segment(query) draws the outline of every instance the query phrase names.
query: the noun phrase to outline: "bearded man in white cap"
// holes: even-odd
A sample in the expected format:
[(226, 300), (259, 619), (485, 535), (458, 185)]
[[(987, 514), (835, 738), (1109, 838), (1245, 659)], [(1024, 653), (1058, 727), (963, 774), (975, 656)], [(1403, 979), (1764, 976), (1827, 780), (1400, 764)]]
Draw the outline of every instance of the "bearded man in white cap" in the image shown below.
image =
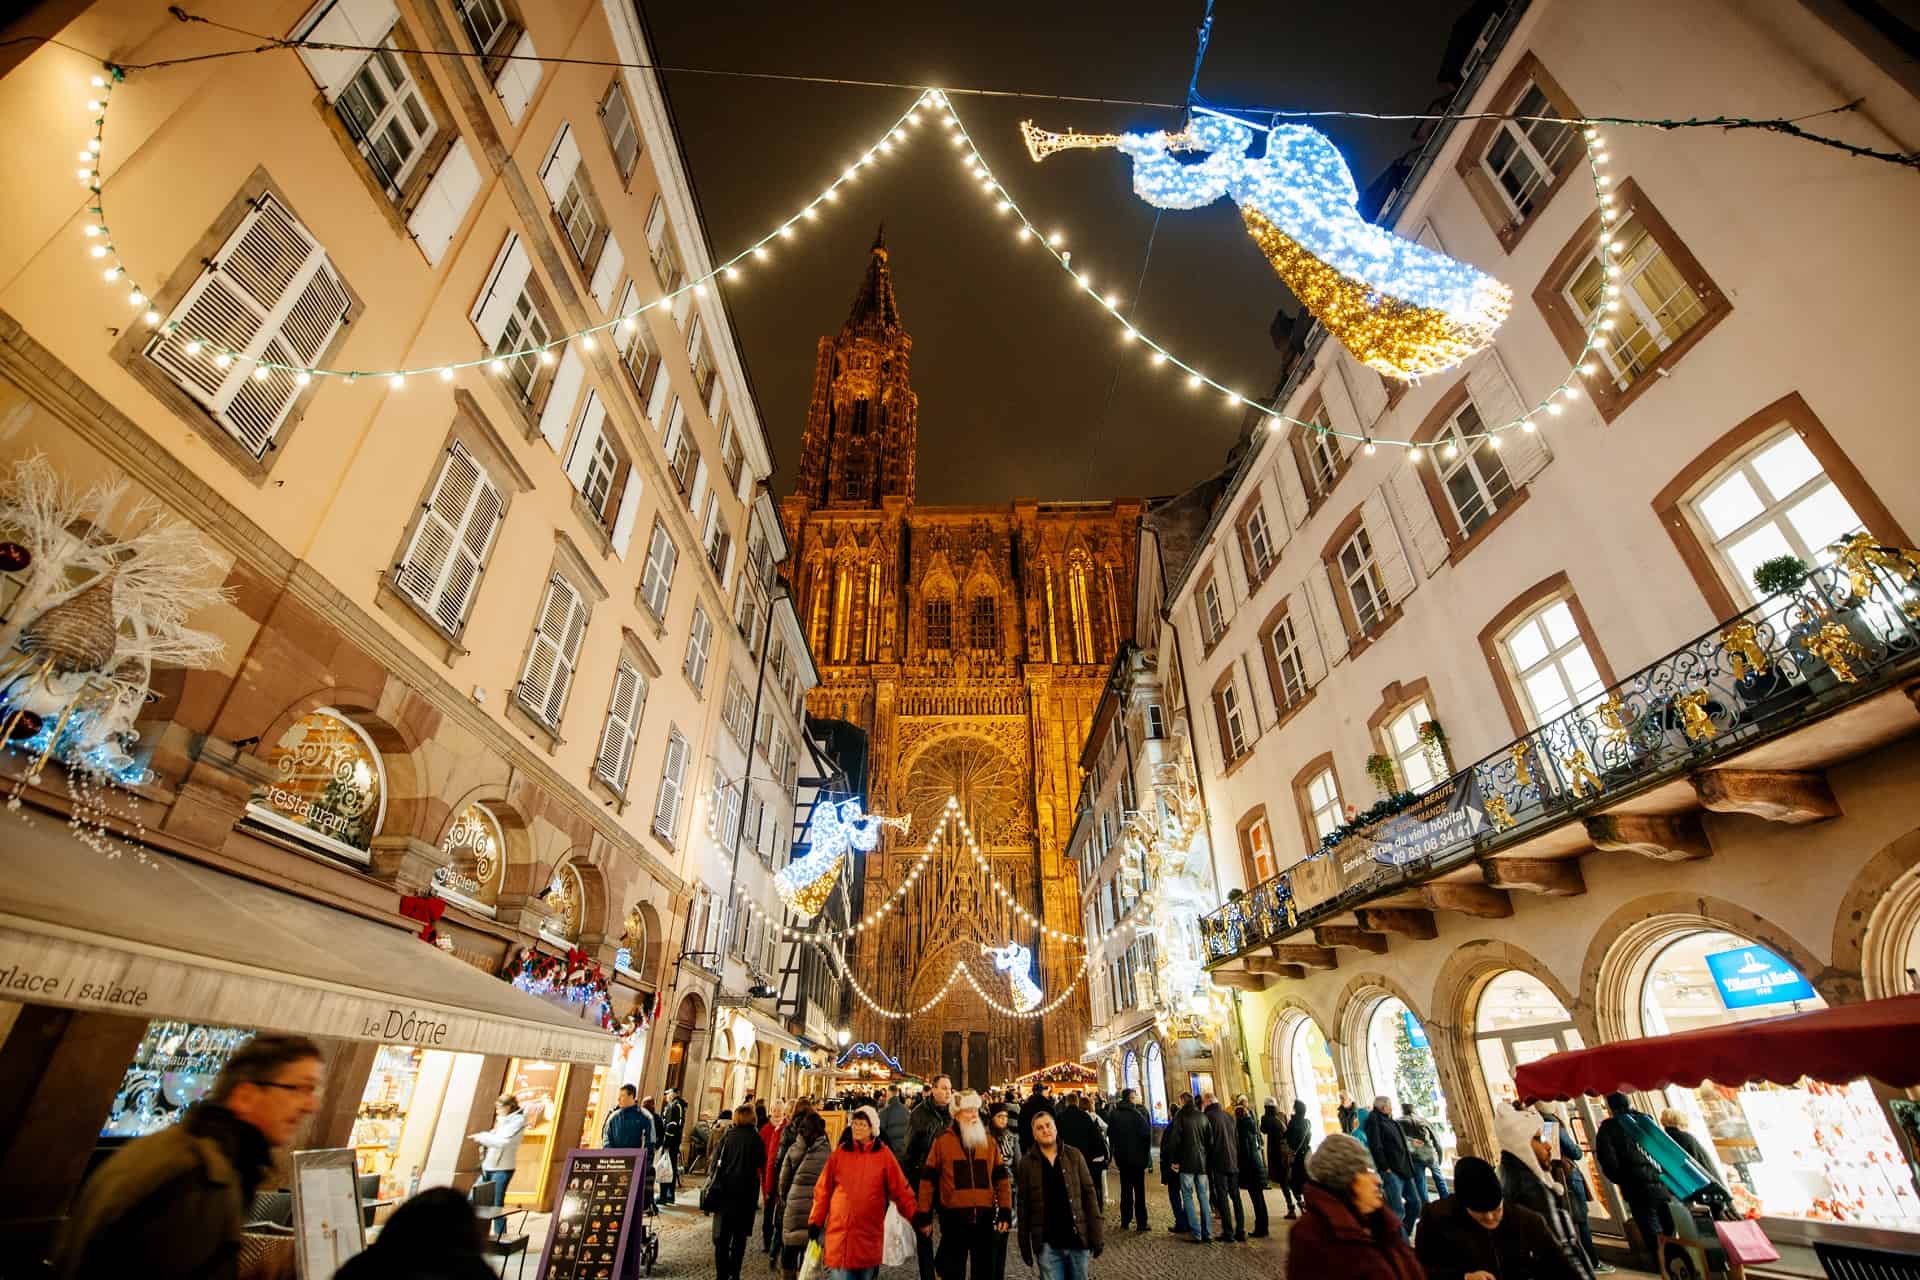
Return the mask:
[(981, 1118), (981, 1097), (971, 1090), (955, 1098), (952, 1125), (932, 1142), (918, 1180), (916, 1227), (924, 1233), (938, 1220), (941, 1234), (934, 1264), (941, 1280), (967, 1280), (970, 1269), (973, 1280), (999, 1280), (1004, 1272), (1006, 1235), (1011, 1225), (1012, 1181), (998, 1145)]

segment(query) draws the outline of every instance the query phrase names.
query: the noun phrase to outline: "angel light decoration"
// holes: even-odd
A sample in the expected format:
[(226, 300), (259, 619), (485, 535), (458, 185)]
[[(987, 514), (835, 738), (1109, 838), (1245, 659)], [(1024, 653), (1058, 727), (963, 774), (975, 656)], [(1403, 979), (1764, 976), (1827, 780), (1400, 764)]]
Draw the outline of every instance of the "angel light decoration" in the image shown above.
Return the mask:
[(878, 845), (881, 827), (892, 826), (905, 833), (910, 829), (910, 816), (895, 818), (864, 814), (858, 797), (839, 802), (821, 801), (814, 808), (807, 830), (808, 853), (795, 859), (775, 875), (775, 887), (785, 907), (809, 921), (822, 909), (839, 875), (841, 864), (850, 851), (870, 852)]
[(1041, 1003), (1043, 993), (1032, 977), (1032, 962), (1030, 949), (1016, 941), (1010, 941), (1006, 946), (996, 949), (982, 945), (982, 949), (993, 961), (996, 970), (1007, 973), (1012, 989), (1014, 1010), (1019, 1013), (1029, 1013)]

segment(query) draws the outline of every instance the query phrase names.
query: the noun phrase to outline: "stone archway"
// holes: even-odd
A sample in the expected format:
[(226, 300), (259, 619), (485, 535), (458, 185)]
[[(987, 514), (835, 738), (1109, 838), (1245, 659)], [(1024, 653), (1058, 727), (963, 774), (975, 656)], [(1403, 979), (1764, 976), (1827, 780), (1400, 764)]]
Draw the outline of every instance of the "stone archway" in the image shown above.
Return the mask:
[(313, 690), (286, 706), (258, 735), (251, 752), (269, 769), (273, 748), (296, 722), (314, 711), (329, 707), (350, 720), (365, 734), (379, 754), (385, 782), (385, 812), (376, 838), (388, 842), (427, 841), (437, 806), (429, 792), (424, 768), (417, 753), (424, 739), (401, 715), (388, 715), (382, 712), (383, 691), (327, 685)]
[(1916, 935), (1920, 935), (1920, 828), (1889, 842), (1856, 874), (1836, 914), (1832, 946), (1833, 966), (1837, 973), (1855, 971), (1861, 976), (1861, 998), (1880, 998), (1914, 991), (1908, 969)]
[(686, 1094), (689, 1075), (698, 1080), (695, 1070), (698, 1064), (690, 1062), (696, 1037), (704, 1028), (707, 1007), (698, 993), (687, 993), (677, 1007), (670, 1033), (663, 1088)]

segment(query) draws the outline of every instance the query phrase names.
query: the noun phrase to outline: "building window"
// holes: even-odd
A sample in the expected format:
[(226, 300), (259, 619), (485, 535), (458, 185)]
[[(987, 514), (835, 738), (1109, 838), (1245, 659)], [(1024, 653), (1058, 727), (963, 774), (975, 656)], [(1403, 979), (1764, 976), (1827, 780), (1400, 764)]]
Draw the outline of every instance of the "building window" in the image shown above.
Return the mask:
[(650, 258), (662, 295), (673, 295), (685, 279), (669, 225), (663, 198), (657, 194), (650, 208), (646, 229)]
[(1270, 830), (1263, 807), (1241, 823), (1240, 837), (1247, 887), (1252, 888), (1275, 876), (1279, 870)]
[(952, 601), (945, 598), (935, 598), (926, 601), (926, 642), (928, 650), (945, 651), (952, 648)]
[(651, 407), (662, 364), (661, 355), (645, 315), (635, 313), (641, 304), (633, 284), (630, 280), (625, 287), (616, 313), (625, 317), (616, 329), (615, 341), (623, 363), (633, 380), (642, 406), (657, 422), (657, 411)]
[(171, 311), (145, 350), (145, 358), (209, 413), (215, 423), (252, 458), (260, 461), (273, 446), (302, 390), (293, 368), (315, 364), (346, 322), (352, 300), (324, 250), (301, 223), (271, 194), (261, 194)]
[(402, 557), (393, 574), (393, 583), (447, 634), (457, 636), (462, 629), (505, 508), (499, 491), (478, 461), (458, 442), (450, 447)]
[(1211, 648), (1224, 635), (1225, 623), (1223, 604), (1217, 580), (1210, 576), (1202, 586), (1200, 593), (1202, 636), (1205, 646)]
[(518, 704), (547, 728), (557, 730), (561, 722), (588, 622), (588, 609), (578, 589), (564, 576), (556, 572), (550, 579), (535, 625), (523, 673), (515, 691)]
[(671, 727), (664, 755), (661, 778), (652, 825), (653, 832), (669, 845), (673, 845), (683, 791), (688, 752), (686, 740), (677, 727)]
[(344, 86), (334, 105), (355, 144), (392, 200), (403, 200), (408, 179), (440, 128), (426, 105), (406, 63), (397, 52), (390, 34)]
[(1332, 489), (1340, 477), (1344, 464), (1343, 455), (1332, 432), (1331, 418), (1324, 402), (1316, 402), (1302, 420), (1310, 425), (1295, 427), (1293, 435), (1297, 464), (1315, 500), (1323, 499)]
[(1632, 179), (1620, 184), (1614, 207), (1620, 215), (1610, 235), (1614, 275), (1599, 257), (1600, 217), (1595, 213), (1562, 251), (1535, 291), (1535, 298), (1557, 339), (1571, 359), (1585, 347), (1587, 325), (1598, 320), (1612, 323), (1597, 351), (1602, 371), (1586, 380), (1596, 407), (1609, 422), (1655, 380), (1649, 375), (1671, 366), (1732, 308), (1702, 267)]
[(970, 600), (969, 613), (970, 644), (975, 651), (993, 651), (998, 649), (997, 612), (995, 597), (987, 595), (977, 595)]
[(691, 368), (702, 404), (711, 402), (713, 389), (717, 378), (717, 372), (704, 334), (702, 317), (694, 315), (688, 330), (688, 349)]
[(385, 772), (378, 751), (362, 728), (333, 708), (321, 707), (296, 720), (279, 740), (270, 757), (274, 770), (274, 779), (254, 792), (248, 807), (250, 818), (364, 863), (384, 818)]
[(1283, 615), (1268, 631), (1265, 638), (1270, 675), (1277, 708), (1284, 713), (1303, 702), (1309, 690), (1304, 662), (1293, 619)]
[(621, 85), (617, 78), (610, 86), (601, 105), (601, 120), (622, 181), (630, 178), (640, 151), (640, 140), (633, 114)]
[(477, 51), (483, 53), (491, 52), (496, 42), (504, 36), (510, 25), (508, 14), (500, 0), (455, 0), (455, 6), (463, 28)]
[(1600, 695), (1606, 688), (1567, 598), (1558, 598), (1533, 611), (1507, 632), (1501, 643), (1523, 700), (1531, 726), (1536, 728)]
[(648, 690), (648, 679), (637, 667), (624, 660), (618, 664), (606, 720), (594, 765), (594, 776), (621, 795), (625, 794), (639, 725)]
[(1387, 721), (1382, 731), (1385, 746), (1396, 767), (1396, 773), (1408, 790), (1422, 792), (1444, 776), (1436, 766), (1436, 758), (1444, 759), (1420, 737), (1420, 726), (1434, 719), (1425, 699), (1418, 699)]
[(514, 304), (494, 348), (495, 357), (504, 363), (506, 379), (517, 391), (522, 401), (531, 404), (535, 387), (540, 375), (540, 355), (550, 344), (550, 330), (528, 291), (523, 289)]
[(622, 469), (620, 460), (604, 429), (604, 411), (600, 408), (596, 395), (591, 394), (567, 464), (567, 473), (592, 511), (603, 520), (609, 515), (616, 480)]
[(591, 252), (599, 227), (599, 216), (578, 173), (565, 189), (556, 211), (577, 258), (584, 263)]
[(1364, 522), (1339, 550), (1336, 560), (1339, 577), (1345, 589), (1359, 632), (1363, 635), (1372, 631), (1385, 615), (1389, 606), (1389, 598), (1375, 557), (1373, 542)]
[(1156, 703), (1149, 703), (1146, 708), (1147, 730), (1148, 739), (1159, 740), (1166, 738), (1166, 730), (1164, 713), (1162, 707)]
[(1344, 823), (1344, 811), (1336, 775), (1330, 765), (1315, 771), (1300, 791), (1316, 846)]
[(750, 696), (744, 681), (735, 673), (729, 671), (722, 706), (722, 722), (739, 745), (745, 748), (749, 742), (751, 711)]
[(1215, 706), (1225, 762), (1230, 763), (1240, 758), (1246, 751), (1249, 745), (1246, 732), (1244, 709), (1230, 669), (1214, 693)]
[(696, 605), (693, 615), (683, 670), (688, 680), (697, 693), (702, 689), (710, 655), (713, 633), (712, 623), (703, 605)]
[(1435, 442), (1434, 457), (1448, 505), (1462, 535), (1470, 537), (1517, 492), (1502, 461), (1498, 439), (1487, 432), (1477, 407), (1469, 398), (1445, 424)]
[(662, 522), (656, 517), (650, 539), (641, 588), (642, 601), (657, 620), (664, 621), (677, 555), (677, 551)]
[(1575, 126), (1560, 122), (1580, 116), (1575, 106), (1537, 58), (1527, 52), (1490, 100), (1488, 111), (1504, 117), (1482, 120), (1470, 135), (1456, 169), (1503, 246), (1509, 253), (1582, 163), (1583, 151)]
[(1863, 521), (1793, 427), (1785, 424), (1730, 465), (1691, 501), (1691, 511), (1703, 530), (1737, 600), (1746, 605), (1759, 602), (1752, 576), (1758, 565), (1777, 556), (1794, 555), (1811, 565), (1833, 562), (1827, 546), (1863, 528)]
[(721, 436), (722, 470), (726, 475), (730, 489), (738, 493), (744, 464), (744, 451), (733, 415), (729, 410), (724, 419)]
[(1250, 585), (1257, 585), (1264, 580), (1273, 567), (1275, 554), (1268, 523), (1256, 492), (1255, 499), (1241, 526), (1241, 534)]

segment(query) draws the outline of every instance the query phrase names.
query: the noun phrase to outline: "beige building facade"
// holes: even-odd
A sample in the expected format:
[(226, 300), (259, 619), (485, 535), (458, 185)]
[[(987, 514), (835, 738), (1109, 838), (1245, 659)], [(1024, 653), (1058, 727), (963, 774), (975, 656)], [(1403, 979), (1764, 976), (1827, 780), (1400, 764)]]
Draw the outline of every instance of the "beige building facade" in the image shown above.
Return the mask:
[[(495, 1093), (518, 1092), (540, 1112), (509, 1200), (545, 1204), (545, 1179), (566, 1149), (596, 1136), (615, 1085), (629, 1079), (647, 1092), (704, 1078), (716, 991), (683, 990), (681, 952), (700, 949), (718, 864), (708, 823), (717, 761), (745, 780), (747, 753), (723, 714), (737, 682), (756, 678), (770, 633), (783, 650), (767, 682), (783, 733), (792, 734), (811, 668), (790, 624), (770, 629), (778, 522), (750, 510), (773, 465), (719, 289), (701, 286), (712, 259), (660, 83), (647, 71), (648, 41), (631, 5), (480, 0), (329, 0), (199, 9), (238, 28), (341, 46), (186, 62), (91, 87), (103, 67), (60, 46), (9, 61), (0, 92), (7, 118), (14, 201), (0, 244), (0, 411), (7, 464), (39, 453), (74, 486), (111, 478), (201, 531), (232, 598), (202, 622), (226, 642), (214, 668), (161, 672), (139, 726), (138, 759), (150, 770), (115, 825), (176, 863), (273, 887), (293, 912), (347, 913), (415, 952), (401, 897), (440, 897), (440, 933), (472, 969), (507, 977), (523, 966), (601, 967), (621, 1039), (600, 1030), (600, 1004), (494, 988), (534, 1010), (517, 1047), (429, 1062), (373, 1033), (327, 1040), (331, 1084), (308, 1145), (354, 1145), (394, 1191), (474, 1165), (463, 1134), (484, 1126)], [(3, 1179), (25, 1236), (71, 1193), (152, 1019), (30, 1001), (8, 1008), (4, 1054), (42, 1123), (8, 1138)], [(130, 65), (230, 49), (233, 35), (110, 2), (46, 8), (63, 42)], [(792, 778), (760, 767), (751, 800), (769, 840), (792, 827)], [(24, 790), (29, 806), (60, 813), (75, 803), (61, 770), (50, 768)], [(104, 115), (99, 192), (73, 183), (74, 157)], [(133, 866), (75, 847), (101, 879)], [(367, 954), (365, 979), (375, 992), (395, 956)], [(155, 1014), (197, 1026), (200, 1011), (184, 1005)]]
[[(1920, 636), (1911, 549), (1920, 514), (1912, 437), (1893, 425), (1905, 400), (1899, 320), (1920, 276), (1909, 236), (1920, 198), (1904, 170), (1761, 134), (1603, 128), (1596, 188), (1578, 128), (1488, 119), (1430, 135), (1382, 220), (1507, 282), (1516, 302), (1490, 349), (1419, 385), (1390, 385), (1317, 337), (1285, 377), (1277, 409), (1337, 434), (1259, 420), (1191, 554), (1168, 566), (1166, 646), (1192, 705), (1209, 832), (1226, 901), (1205, 919), (1213, 980), (1236, 991), (1239, 1022), (1222, 1039), (1239, 1090), (1308, 1102), (1317, 1134), (1334, 1127), (1339, 1094), (1385, 1095), (1440, 1122), (1447, 1154), (1492, 1152), (1492, 1111), (1511, 1097), (1516, 1066), (1555, 1051), (1913, 990), (1920, 959), (1920, 801), (1915, 710)], [(1906, 153), (1920, 140), (1920, 106), (1866, 39), (1816, 5), (1612, 8), (1534, 2), (1492, 19), (1463, 68), (1454, 111), (1663, 117), (1736, 101), (1756, 115), (1790, 115), (1860, 99), (1831, 129), (1859, 145)], [(1715, 1153), (1738, 1203), (1781, 1239), (1920, 1231), (1903, 1095), (1869, 1084), (1810, 1089), (1727, 1083), (1643, 1095), (1643, 1108), (1676, 1110)], [(1751, 1003), (1717, 977), (1730, 959), (1797, 972), (1799, 1003)], [(1788, 554), (1813, 574), (1755, 585), (1755, 569)], [(1604, 1111), (1590, 1098), (1568, 1115), (1585, 1142)], [(1532, 430), (1483, 435), (1553, 397)], [(1605, 340), (1557, 395), (1593, 324)], [(1620, 1207), (1608, 1191), (1595, 1229), (1620, 1233)]]

